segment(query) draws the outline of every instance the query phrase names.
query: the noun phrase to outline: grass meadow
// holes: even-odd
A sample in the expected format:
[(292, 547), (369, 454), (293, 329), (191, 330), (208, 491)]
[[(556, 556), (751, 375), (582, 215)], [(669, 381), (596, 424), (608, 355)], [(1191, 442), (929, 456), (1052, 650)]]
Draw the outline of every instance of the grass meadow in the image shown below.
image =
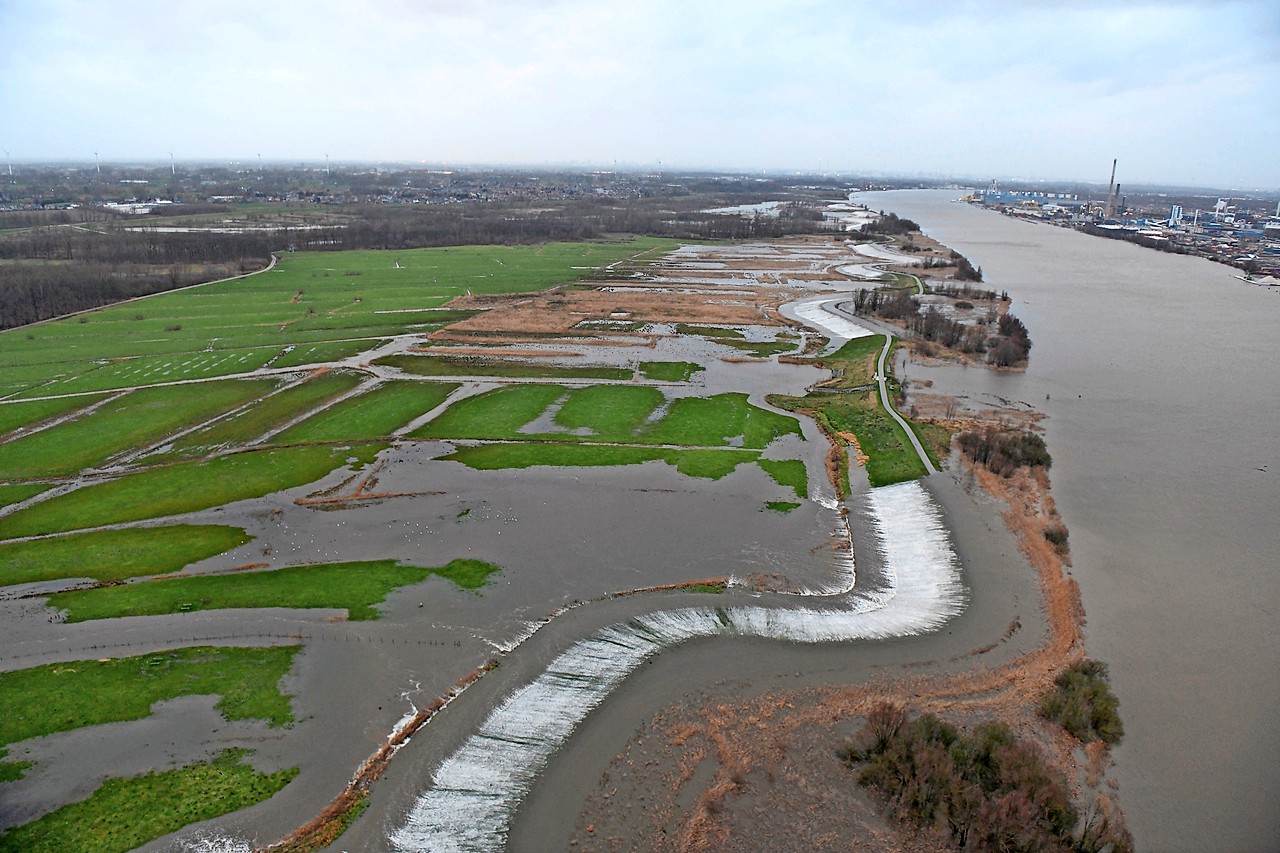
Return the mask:
[(109, 779), (86, 799), (62, 807), (32, 822), (0, 834), (0, 853), (66, 853), (70, 851), (93, 851), (97, 853), (124, 853), (189, 824), (248, 807), (275, 794), (297, 775), (297, 767), (263, 774), (244, 762), (248, 750), (227, 750), (211, 761), (134, 777)]
[(391, 381), (379, 385), (371, 390), (349, 398), (273, 436), (273, 443), (282, 444), (324, 441), (365, 440), (387, 437), (419, 416), (438, 406), (459, 386), (455, 383), (404, 381)]
[[(350, 357), (391, 336), (428, 332), (457, 318), (451, 313), (436, 310), (458, 295), (537, 291), (579, 279), (597, 268), (666, 245), (671, 241), (641, 238), (626, 241), (508, 246), (471, 246), (412, 250), (285, 253), (272, 271), (112, 306), (74, 317), (0, 333), (0, 399), (19, 394), (32, 397), (120, 388), (189, 379), (205, 379), (252, 370), (280, 356), (287, 364), (305, 364), (307, 347), (325, 345), (319, 354), (332, 359), (339, 341), (341, 357)], [(370, 342), (364, 349), (349, 343), (358, 339)]]
[(257, 451), (145, 470), (87, 486), (41, 502), (0, 519), (0, 539), (26, 537), (150, 519), (210, 508), (311, 483), (354, 459), (367, 464), (383, 445), (365, 445), (349, 447), (308, 446)]
[(62, 592), (49, 597), (47, 606), (66, 611), (68, 622), (232, 608), (258, 608), (265, 607), (346, 609), (352, 621), (377, 619), (376, 605), (395, 589), (420, 582), (433, 575), (442, 577), (465, 589), (478, 589), (498, 567), (480, 561), (459, 559), (437, 568), (404, 565), (392, 560), (337, 563), (143, 581), (128, 584)]
[(98, 581), (110, 581), (176, 572), (191, 564), (250, 542), (252, 538), (241, 529), (227, 526), (201, 525), (175, 525), (164, 527), (147, 527), (104, 530), (0, 544), (0, 586), (72, 578), (88, 578)]
[(187, 695), (219, 695), (217, 707), (227, 720), (261, 719), (276, 727), (293, 722), (289, 701), (279, 690), (279, 684), (289, 671), (300, 646), (267, 647), (189, 647), (131, 657), (54, 663), (0, 674), (0, 746), (61, 731), (148, 717), (155, 702)]

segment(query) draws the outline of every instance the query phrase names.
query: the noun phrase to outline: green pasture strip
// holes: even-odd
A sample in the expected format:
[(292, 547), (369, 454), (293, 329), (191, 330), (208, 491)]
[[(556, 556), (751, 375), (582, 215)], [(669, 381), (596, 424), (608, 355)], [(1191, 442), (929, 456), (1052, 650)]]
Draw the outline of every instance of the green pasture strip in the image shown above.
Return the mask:
[(52, 486), (45, 484), (0, 484), (0, 508), (18, 503), (41, 493)]
[(554, 419), (557, 424), (570, 430), (589, 429), (593, 437), (603, 440), (631, 443), (636, 441), (635, 434), (651, 415), (666, 399), (658, 388), (643, 386), (622, 386), (600, 385), (576, 389), (570, 392)]
[(170, 355), (152, 356), (115, 362), (89, 370), (75, 373), (23, 392), (18, 396), (31, 399), (61, 394), (116, 390), (138, 386), (145, 386), (185, 380), (210, 379), (253, 371), (263, 366), (281, 351), (280, 344), (270, 346), (239, 350), (204, 352), (181, 352)]
[[(33, 766), (33, 762), (25, 761), (0, 761), (0, 783), (16, 781), (20, 780), (25, 775), (25, 771)], [(0, 749), (0, 757), (5, 753)]]
[(458, 401), (432, 420), (411, 433), (411, 437), (426, 438), (508, 439), (518, 436), (520, 428), (531, 422), (569, 390), (561, 386), (548, 384), (527, 384), (500, 388)]
[(384, 445), (361, 445), (347, 448), (320, 446), (286, 448), (241, 453), (201, 462), (184, 463), (127, 475), (112, 481), (91, 485), (37, 504), (0, 519), (0, 539), (39, 535), (141, 520), (195, 511), (270, 494), (316, 481), (353, 457), (367, 464)]
[(779, 437), (789, 434), (802, 435), (798, 422), (793, 418), (752, 406), (745, 393), (725, 393), (706, 398), (694, 397), (681, 398), (674, 401), (665, 417), (645, 430), (639, 439), (646, 443), (689, 445), (713, 447), (723, 445), (738, 437), (742, 437), (742, 446), (754, 449), (763, 448)]
[(235, 415), (188, 434), (174, 443), (172, 450), (180, 455), (200, 455), (221, 447), (244, 445), (267, 432), (340, 395), (349, 392), (360, 384), (362, 377), (355, 373), (338, 371), (325, 373), (262, 399), (249, 408)]
[(452, 453), (440, 458), (446, 461), (456, 461), (478, 470), (520, 469), (538, 466), (563, 467), (591, 467), (632, 465), (654, 460), (666, 461), (670, 451), (661, 448), (540, 442), (520, 442), (507, 444), (493, 444), (458, 448)]
[(942, 465), (940, 461), (946, 458), (950, 451), (952, 432), (945, 427), (937, 423), (916, 421), (904, 416), (904, 419), (920, 441), (935, 469), (941, 469)]
[(442, 403), (459, 386), (455, 383), (445, 383), (410, 381), (392, 381), (381, 384), (369, 391), (344, 400), (274, 436), (271, 442), (279, 444), (320, 441), (365, 440), (389, 436), (396, 430)]
[(28, 824), (0, 833), (0, 853), (66, 853), (70, 851), (92, 851), (96, 853), (124, 853), (187, 825), (249, 807), (270, 798), (298, 774), (297, 767), (262, 774), (243, 762), (247, 750), (227, 750), (212, 761), (133, 777), (109, 779), (87, 799), (62, 807)]
[(851, 340), (830, 355), (814, 360), (815, 364), (840, 372), (833, 380), (823, 384), (828, 387), (839, 388), (853, 388), (873, 383), (878, 355), (885, 341), (885, 335), (871, 335)]
[(274, 361), (271, 366), (280, 368), (329, 363), (345, 360), (366, 351), (375, 349), (385, 343), (386, 339), (348, 340), (297, 345), (294, 349)]
[(562, 397), (564, 401), (554, 420), (567, 429), (590, 429), (594, 433), (584, 440), (601, 440), (643, 445), (650, 444), (721, 447), (740, 437), (744, 448), (761, 449), (783, 434), (802, 434), (796, 419), (750, 405), (746, 394), (728, 393), (706, 398), (677, 398), (663, 418), (647, 427), (641, 426), (664, 399), (659, 389), (643, 386), (596, 386), (573, 390), (561, 386), (530, 384), (499, 389), (459, 401), (429, 423), (414, 432), (413, 437), (506, 440), (529, 440), (550, 439), (566, 443), (583, 440), (582, 436), (548, 433), (527, 436), (519, 431)]
[(729, 340), (720, 342), (733, 348), (747, 353), (758, 358), (766, 358), (775, 355), (794, 351), (798, 345), (795, 340), (783, 340), (770, 341), (745, 341)]
[(16, 403), (0, 404), (0, 438), (19, 428), (32, 426), (65, 414), (88, 406), (100, 399), (101, 395), (34, 400)]
[(688, 382), (695, 374), (704, 370), (701, 365), (690, 362), (660, 362), (651, 361), (639, 363), (639, 367), (642, 374), (645, 378), (655, 381), (676, 382)]
[(189, 565), (248, 543), (253, 539), (240, 527), (176, 525), (165, 527), (132, 528), (98, 531), (0, 544), (0, 586), (68, 578), (91, 578), (99, 582), (175, 572)]
[(9, 479), (68, 475), (99, 464), (124, 451), (144, 447), (182, 429), (244, 404), (274, 387), (273, 380), (226, 381), (143, 389), (129, 393), (106, 403), (88, 415), (24, 437), (0, 446), (0, 478)]
[(800, 460), (776, 460), (760, 458), (757, 463), (779, 486), (790, 487), (801, 500), (806, 500), (808, 496), (808, 480), (806, 467), (804, 462)]
[(594, 366), (568, 367), (546, 364), (511, 362), (469, 357), (397, 354), (378, 359), (373, 363), (397, 368), (411, 374), (427, 376), (494, 376), (512, 378), (594, 379), (631, 380), (635, 374), (628, 368)]
[(350, 620), (369, 620), (379, 618), (375, 606), (395, 589), (420, 582), (432, 575), (440, 575), (467, 589), (477, 589), (497, 567), (474, 560), (456, 560), (442, 567), (419, 567), (400, 564), (392, 560), (287, 567), (280, 569), (146, 581), (124, 585), (58, 593), (49, 598), (48, 606), (68, 611), (68, 622), (122, 617), (165, 614), (214, 609), (271, 607), (347, 609)]
[(862, 450), (868, 458), (866, 469), (871, 486), (887, 485), (925, 476), (926, 471), (904, 431), (879, 405), (875, 391), (862, 394), (812, 395), (805, 398), (776, 397), (770, 400), (785, 409), (810, 413), (833, 432), (847, 432), (855, 435)]
[(800, 507), (800, 503), (776, 500), (766, 501), (765, 508), (769, 510), (781, 513), (788, 513)]
[(749, 450), (717, 449), (697, 449), (668, 451), (674, 458), (668, 457), (667, 461), (675, 466), (678, 472), (686, 476), (705, 479), (718, 480), (732, 473), (741, 464), (759, 461), (759, 452)]
[(743, 339), (746, 335), (737, 329), (677, 323), (675, 328), (678, 335), (692, 335), (713, 338)]
[(638, 446), (597, 445), (575, 443), (569, 444), (536, 442), (520, 442), (457, 448), (454, 452), (441, 458), (446, 461), (456, 461), (478, 470), (522, 469), (537, 466), (562, 467), (600, 467), (630, 465), (659, 460), (671, 465), (686, 476), (714, 479), (725, 477), (741, 464), (757, 461), (759, 452), (732, 450), (686, 450)]
[(278, 690), (301, 645), (265, 647), (189, 647), (131, 657), (54, 663), (0, 674), (0, 745), (16, 743), (34, 737), (106, 723), (142, 719), (150, 715), (153, 703), (188, 695), (220, 695), (217, 707), (226, 720), (263, 719), (276, 728), (292, 722), (289, 699)]

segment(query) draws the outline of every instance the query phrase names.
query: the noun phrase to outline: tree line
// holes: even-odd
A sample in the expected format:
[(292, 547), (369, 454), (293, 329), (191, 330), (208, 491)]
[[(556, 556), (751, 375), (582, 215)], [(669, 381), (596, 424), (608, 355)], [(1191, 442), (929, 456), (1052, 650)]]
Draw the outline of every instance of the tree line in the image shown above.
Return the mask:
[[(821, 231), (827, 227), (812, 204), (789, 204), (781, 217), (703, 214), (702, 210), (718, 201), (715, 197), (688, 196), (625, 201), (591, 196), (562, 202), (551, 209), (501, 203), (346, 205), (304, 208), (317, 218), (319, 226), (246, 229), (238, 233), (208, 229), (188, 231), (144, 230), (156, 217), (124, 217), (101, 208), (48, 211), (9, 211), (0, 213), (0, 228), (19, 228), (0, 235), (0, 329), (10, 328), (135, 297), (263, 268), (273, 252), (300, 250), (393, 249), (592, 240), (618, 234), (641, 234), (699, 240), (768, 238)], [(163, 223), (182, 222), (173, 209), (165, 209)], [(281, 205), (281, 215), (299, 210)]]
[[(933, 305), (922, 308), (920, 301), (907, 290), (889, 291), (863, 289), (854, 292), (853, 304), (855, 313), (864, 313), (897, 322), (913, 333), (916, 339), (970, 354), (986, 354), (989, 363), (1003, 367), (1016, 366), (1027, 362), (1031, 345), (1028, 331), (1022, 321), (1009, 313), (998, 316), (994, 333), (989, 322), (980, 317), (976, 324), (969, 324), (947, 317)], [(973, 291), (968, 294), (980, 299), (979, 294), (995, 294), (990, 291)]]

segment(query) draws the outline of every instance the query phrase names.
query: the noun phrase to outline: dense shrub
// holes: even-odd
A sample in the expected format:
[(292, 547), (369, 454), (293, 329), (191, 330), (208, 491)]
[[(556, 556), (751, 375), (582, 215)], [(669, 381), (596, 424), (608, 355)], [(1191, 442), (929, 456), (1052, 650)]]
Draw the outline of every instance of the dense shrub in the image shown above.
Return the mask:
[(899, 820), (944, 830), (959, 849), (979, 851), (1011, 851), (1132, 850), (1126, 831), (1105, 821), (1089, 821), (1078, 836), (1079, 817), (1064, 786), (1053, 774), (1037, 748), (1015, 738), (1005, 724), (988, 722), (967, 735), (929, 713), (910, 720), (904, 708), (885, 702), (868, 713), (866, 725), (842, 754), (847, 762), (862, 766), (858, 781), (885, 796), (890, 813)]
[(956, 436), (962, 453), (975, 462), (981, 464), (1002, 477), (1009, 477), (1022, 466), (1050, 468), (1052, 460), (1042, 437), (1033, 433), (1015, 430), (990, 427), (984, 429), (964, 432)]
[(1069, 535), (1068, 530), (1065, 525), (1060, 522), (1054, 522), (1047, 525), (1043, 532), (1044, 538), (1053, 545), (1056, 551), (1061, 555), (1067, 554), (1069, 550), (1069, 545), (1068, 541)]
[(1009, 313), (1004, 313), (998, 320), (999, 343), (990, 352), (989, 359), (994, 365), (1008, 367), (1026, 362), (1032, 345), (1025, 325), (1021, 320)]
[(1099, 661), (1084, 659), (1073, 664), (1055, 679), (1055, 689), (1043, 697), (1039, 710), (1042, 716), (1056, 722), (1082, 742), (1100, 740), (1108, 744), (1118, 743), (1123, 736), (1123, 726), (1119, 716), (1119, 700), (1110, 690), (1107, 665)]
[(881, 210), (881, 219), (865, 224), (861, 229), (863, 233), (872, 234), (894, 235), (920, 231), (919, 225), (910, 219), (902, 218), (891, 212), (887, 213)]

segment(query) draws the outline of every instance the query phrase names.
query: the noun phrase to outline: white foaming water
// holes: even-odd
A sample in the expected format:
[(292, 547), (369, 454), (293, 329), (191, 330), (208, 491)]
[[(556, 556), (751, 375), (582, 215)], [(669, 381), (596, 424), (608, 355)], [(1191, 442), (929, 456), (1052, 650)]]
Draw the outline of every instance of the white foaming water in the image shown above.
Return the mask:
[(868, 503), (883, 555), (885, 585), (878, 590), (852, 592), (828, 608), (743, 606), (686, 608), (651, 613), (603, 629), (569, 647), (534, 681), (514, 691), (493, 710), (478, 731), (434, 771), (431, 788), (419, 798), (401, 826), (388, 839), (397, 851), (501, 851), (514, 813), (550, 758), (578, 726), (636, 667), (658, 651), (700, 636), (747, 636), (810, 643), (884, 638), (916, 634), (935, 629), (962, 610), (966, 599), (954, 550), (937, 505), (917, 481), (871, 490)]
[(793, 303), (783, 308), (791, 308), (795, 317), (806, 324), (817, 329), (830, 337), (853, 339), (868, 336), (876, 333), (843, 317), (828, 310), (827, 305), (842, 301), (829, 299), (822, 301), (813, 301), (801, 303)]
[(252, 853), (253, 847), (251, 843), (245, 840), (229, 838), (221, 836), (201, 835), (193, 838), (183, 839), (179, 842), (183, 850), (189, 853)]

